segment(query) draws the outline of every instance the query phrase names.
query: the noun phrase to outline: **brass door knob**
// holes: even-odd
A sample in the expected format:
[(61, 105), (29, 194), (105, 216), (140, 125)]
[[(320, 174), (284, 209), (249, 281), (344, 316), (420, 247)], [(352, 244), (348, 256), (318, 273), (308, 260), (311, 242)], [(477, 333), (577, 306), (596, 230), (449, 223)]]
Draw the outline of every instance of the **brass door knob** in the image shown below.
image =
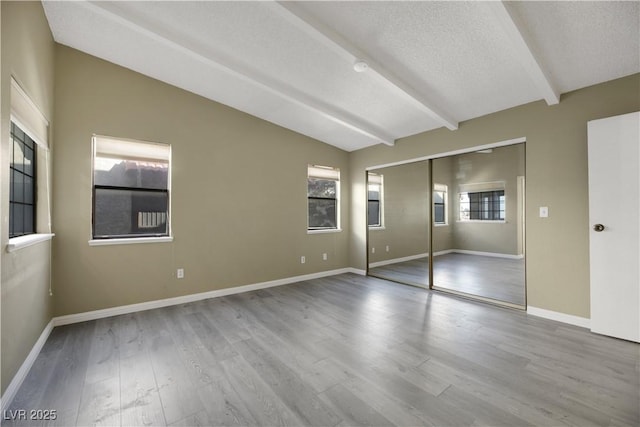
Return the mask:
[(601, 224), (596, 224), (593, 226), (593, 230), (597, 232), (602, 232), (605, 228), (605, 226)]

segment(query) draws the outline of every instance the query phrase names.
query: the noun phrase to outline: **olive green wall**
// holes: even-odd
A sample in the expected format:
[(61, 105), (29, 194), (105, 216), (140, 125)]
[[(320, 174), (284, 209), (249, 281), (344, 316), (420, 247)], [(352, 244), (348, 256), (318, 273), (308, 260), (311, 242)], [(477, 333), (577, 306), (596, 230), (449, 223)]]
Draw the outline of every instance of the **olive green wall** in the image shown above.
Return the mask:
[(454, 243), (454, 233), (456, 217), (452, 202), (455, 198), (453, 187), (453, 157), (446, 157), (432, 161), (433, 173), (433, 180), (434, 184), (441, 184), (447, 186), (447, 209), (446, 213), (447, 221), (446, 225), (433, 225), (433, 253), (449, 250), (455, 248)]
[[(510, 146), (495, 148), (491, 154), (472, 153), (441, 157), (433, 160), (433, 183), (448, 185), (447, 225), (434, 225), (433, 230), (434, 253), (454, 249), (518, 255), (517, 237), (516, 198), (517, 176), (525, 174), (525, 147), (523, 143)], [(383, 203), (384, 209), (384, 229), (370, 228), (368, 240), (369, 262), (373, 263), (428, 253), (428, 208), (426, 202), (428, 187), (428, 160), (375, 169), (375, 173), (384, 175)], [(459, 203), (458, 198), (460, 184), (505, 181), (506, 207), (506, 221), (498, 223), (484, 222), (458, 222)], [(387, 244), (391, 250), (386, 251)]]
[[(402, 165), (376, 170), (375, 172), (383, 175), (383, 189), (384, 229), (371, 228), (369, 234), (369, 262), (373, 263), (386, 260), (428, 253), (428, 206), (427, 202), (428, 190), (428, 162), (419, 162), (406, 165)], [(385, 251), (388, 244), (389, 252)], [(371, 252), (374, 247), (375, 253)]]
[[(350, 198), (348, 153), (246, 114), (64, 46), (57, 45), (55, 92), (56, 129), (54, 135), (57, 143), (53, 169), (53, 182), (56, 193), (54, 254), (55, 314), (62, 315), (155, 300), (348, 267), (349, 212)], [(89, 247), (91, 220), (91, 138), (95, 134), (172, 144), (172, 186), (171, 190), (173, 242)], [(306, 180), (308, 163), (340, 168), (343, 179), (341, 195), (342, 233), (307, 234)], [(176, 279), (176, 268), (185, 268), (185, 279)], [(328, 253), (328, 261), (322, 261), (322, 253)], [(304, 254), (307, 263), (299, 263)]]
[[(562, 95), (559, 105), (547, 106), (542, 100), (461, 123), (457, 131), (438, 129), (398, 140), (394, 147), (376, 146), (352, 152), (350, 158), (353, 200), (351, 214), (350, 262), (352, 267), (365, 268), (366, 238), (364, 168), (517, 138), (526, 137), (526, 207), (527, 301), (531, 306), (587, 318), (590, 316), (589, 293), (587, 138), (587, 121), (640, 110), (640, 73)], [(549, 206), (549, 218), (538, 218), (539, 206)]]
[[(369, 262), (373, 263), (428, 253), (429, 239), (428, 235), (429, 211), (427, 203), (429, 174), (428, 160), (377, 169), (374, 171), (384, 176), (383, 193), (384, 229), (369, 228)], [(453, 248), (453, 235), (449, 226), (436, 226), (434, 230), (433, 244), (435, 252)], [(442, 184), (451, 185), (451, 170), (450, 159), (440, 159), (434, 166), (434, 181)], [(449, 209), (449, 225), (453, 220), (451, 208)], [(372, 248), (376, 248), (376, 252), (372, 253)], [(385, 251), (388, 244), (389, 252)]]
[[(6, 252), (9, 232), (9, 169), (11, 148), (10, 129), (10, 84), (12, 74), (50, 122), (53, 116), (54, 54), (54, 42), (40, 2), (10, 2), (2, 1), (0, 5), (1, 15), (1, 62), (0, 83), (1, 87), (0, 138), (1, 143), (0, 160), (0, 203), (2, 220), (0, 234), (1, 266), (1, 388), (3, 394), (17, 371), (52, 317), (52, 299), (49, 295), (50, 242), (46, 241), (11, 253)], [(48, 232), (46, 209), (40, 209), (37, 220), (37, 232)], [(45, 164), (39, 155), (39, 185), (44, 179), (41, 167)], [(37, 189), (39, 202), (46, 198), (41, 184)]]
[[(525, 168), (524, 144), (495, 148), (491, 154), (471, 153), (452, 156), (450, 160), (452, 176), (450, 190), (450, 202), (451, 210), (454, 214), (459, 212), (459, 186), (463, 184), (501, 181), (505, 182), (505, 222), (473, 222), (457, 221), (457, 214), (451, 223), (453, 238), (452, 247), (456, 249), (512, 255), (519, 255), (517, 233), (517, 177), (525, 175)], [(439, 162), (444, 159), (435, 159), (434, 164)]]

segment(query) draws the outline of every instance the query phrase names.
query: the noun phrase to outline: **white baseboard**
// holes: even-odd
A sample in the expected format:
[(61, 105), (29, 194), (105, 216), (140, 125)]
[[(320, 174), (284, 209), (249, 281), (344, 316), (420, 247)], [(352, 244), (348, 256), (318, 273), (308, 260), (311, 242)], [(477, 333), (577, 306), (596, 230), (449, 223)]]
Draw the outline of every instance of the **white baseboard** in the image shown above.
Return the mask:
[(366, 276), (366, 270), (358, 269), (351, 267), (346, 270), (348, 270), (347, 272), (364, 276)]
[(501, 258), (514, 259), (523, 259), (524, 255), (520, 255), (508, 254), (488, 252), (476, 251), (457, 249), (452, 249), (451, 252), (456, 253), (473, 255), (493, 257)]
[(434, 257), (437, 256), (445, 255), (447, 254), (454, 253), (458, 250), (454, 249), (449, 249), (445, 250), (439, 251), (434, 252)]
[(13, 378), (11, 382), (0, 399), (1, 401), (1, 410), (3, 415), (8, 408), (29, 372), (50, 334), (54, 326), (53, 318), (46, 326), (26, 358)]
[(558, 312), (548, 310), (529, 306), (527, 308), (527, 313), (534, 316), (540, 317), (565, 323), (589, 329), (590, 327), (590, 319)]
[(423, 253), (421, 254), (413, 255), (404, 257), (386, 260), (370, 263), (370, 268), (373, 268), (390, 264), (408, 261), (427, 257), (430, 255), (427, 253)]
[[(457, 249), (449, 249), (445, 250), (434, 252), (434, 257), (451, 253), (456, 253), (473, 255), (494, 257), (512, 259), (523, 259), (525, 255), (518, 255), (487, 252), (476, 251)], [(422, 253), (420, 254), (397, 258), (375, 262), (370, 264), (370, 268), (373, 268), (381, 266), (424, 258), (428, 258), (429, 254), (427, 253)]]
[(119, 315), (126, 314), (158, 308), (198, 301), (206, 299), (225, 296), (294, 283), (309, 280), (342, 274), (346, 273), (365, 274), (362, 270), (358, 270), (353, 268), (341, 268), (343, 269), (332, 270), (280, 279), (259, 283), (221, 289), (211, 291), (140, 303), (62, 316), (53, 318), (53, 325), (58, 326), (98, 319)]

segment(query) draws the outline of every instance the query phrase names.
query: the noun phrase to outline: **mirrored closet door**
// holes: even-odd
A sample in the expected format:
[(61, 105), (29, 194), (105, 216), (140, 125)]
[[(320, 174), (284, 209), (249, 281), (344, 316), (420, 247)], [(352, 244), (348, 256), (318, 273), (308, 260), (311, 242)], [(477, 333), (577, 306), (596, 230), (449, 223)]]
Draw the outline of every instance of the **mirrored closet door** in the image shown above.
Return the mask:
[(526, 308), (524, 207), (525, 193), (525, 144), (521, 143), (394, 166), (368, 171), (368, 274), (406, 284), (439, 290), (518, 308)]
[(368, 173), (368, 271), (370, 275), (425, 288), (429, 288), (429, 268), (428, 264), (429, 244), (429, 187), (428, 160), (374, 170)]
[(441, 158), (432, 159), (433, 174), (434, 204), (433, 243), (434, 248), (433, 269), (433, 288), (439, 289), (522, 307), (526, 306), (525, 292), (524, 231), (524, 207), (525, 145), (524, 143)]

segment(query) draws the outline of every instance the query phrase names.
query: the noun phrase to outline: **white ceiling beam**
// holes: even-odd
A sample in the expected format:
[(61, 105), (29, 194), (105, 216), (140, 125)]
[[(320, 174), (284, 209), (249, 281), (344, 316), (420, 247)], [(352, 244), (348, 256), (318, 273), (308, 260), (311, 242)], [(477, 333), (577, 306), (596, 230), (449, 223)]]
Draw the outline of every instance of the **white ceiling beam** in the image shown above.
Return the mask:
[(519, 19), (514, 13), (510, 12), (506, 4), (502, 1), (491, 1), (486, 3), (493, 11), (501, 26), (510, 39), (518, 54), (518, 58), (531, 77), (535, 84), (539, 89), (542, 96), (549, 105), (554, 105), (560, 103), (560, 93), (555, 87), (539, 55), (537, 55), (531, 42), (525, 34), (521, 31), (522, 25)]
[(385, 145), (394, 146), (395, 138), (376, 126), (348, 112), (332, 106), (325, 102), (300, 91), (290, 85), (280, 82), (244, 65), (235, 62), (230, 58), (224, 58), (220, 55), (215, 55), (211, 52), (204, 52), (190, 43), (186, 40), (177, 40), (177, 37), (166, 35), (162, 28), (148, 23), (143, 24), (126, 17), (110, 3), (101, 3), (81, 2), (83, 6), (109, 19), (114, 20), (164, 45), (169, 48), (177, 50), (209, 66), (223, 71), (263, 89), (279, 97), (289, 101), (303, 108), (310, 110), (331, 121)]
[(424, 95), (387, 68), (359, 49), (339, 34), (306, 13), (292, 5), (292, 2), (279, 2), (275, 1), (264, 3), (271, 5), (281, 16), (313, 38), (320, 42), (352, 63), (358, 60), (366, 62), (368, 66), (368, 72), (378, 75), (384, 82), (398, 90), (424, 112), (450, 130), (457, 130), (458, 122), (450, 115), (437, 106)]

